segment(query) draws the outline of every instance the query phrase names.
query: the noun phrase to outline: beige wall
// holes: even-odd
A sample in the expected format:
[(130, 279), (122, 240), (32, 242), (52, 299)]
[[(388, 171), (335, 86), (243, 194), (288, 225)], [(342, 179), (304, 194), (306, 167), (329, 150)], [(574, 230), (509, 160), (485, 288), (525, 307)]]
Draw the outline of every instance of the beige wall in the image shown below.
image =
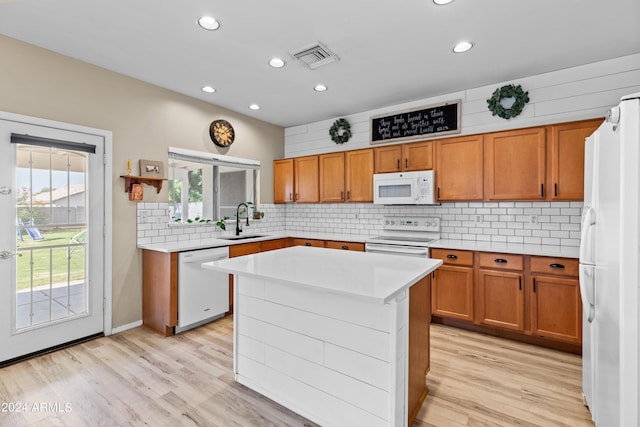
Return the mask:
[[(141, 253), (136, 248), (136, 207), (123, 190), (123, 180), (118, 176), (126, 173), (127, 159), (131, 160), (134, 174), (138, 172), (137, 162), (140, 158), (164, 161), (166, 171), (167, 149), (170, 146), (261, 160), (261, 202), (269, 203), (273, 201), (273, 179), (272, 160), (284, 157), (284, 132), (282, 128), (85, 63), (0, 35), (0, 111), (4, 111), (108, 130), (113, 134), (113, 328), (141, 320)], [(235, 143), (228, 149), (219, 149), (210, 140), (207, 130), (211, 121), (220, 117), (233, 123), (236, 134)], [(158, 196), (151, 187), (145, 187), (145, 201), (167, 201), (166, 185)]]

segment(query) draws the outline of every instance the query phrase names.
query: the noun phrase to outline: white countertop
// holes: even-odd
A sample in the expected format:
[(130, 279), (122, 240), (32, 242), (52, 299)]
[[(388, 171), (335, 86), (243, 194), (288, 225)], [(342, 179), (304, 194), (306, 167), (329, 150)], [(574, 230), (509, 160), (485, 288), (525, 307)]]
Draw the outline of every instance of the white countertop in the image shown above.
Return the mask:
[[(320, 240), (329, 240), (364, 243), (369, 236), (321, 233), (299, 232), (275, 233), (270, 233), (254, 232), (262, 237), (257, 238), (236, 240), (228, 240), (224, 237), (234, 237), (231, 235), (221, 235), (214, 238), (206, 239), (196, 239), (173, 242), (146, 244), (141, 244), (137, 246), (140, 249), (150, 250), (167, 253), (228, 246), (261, 241), (292, 237), (293, 238)], [(247, 232), (246, 235), (251, 235), (251, 232)]]
[[(249, 239), (235, 240), (225, 240), (232, 235), (207, 239), (138, 245), (138, 248), (163, 252), (178, 252), (209, 248), (221, 247), (288, 237), (306, 239), (342, 241), (364, 243), (367, 239), (379, 235), (369, 236), (342, 234), (302, 232), (295, 231), (283, 233), (263, 233), (257, 232), (261, 237)], [(579, 258), (579, 247), (526, 244), (488, 242), (461, 240), (441, 239), (430, 244), (430, 248), (437, 248), (506, 253), (571, 258)]]
[(264, 279), (274, 280), (290, 284), (310, 287), (325, 291), (367, 299), (382, 303), (388, 303), (399, 293), (436, 269), (443, 261), (433, 259), (351, 251), (338, 251), (331, 249), (299, 246), (211, 262), (202, 264), (203, 268)]
[(579, 247), (543, 245), (510, 243), (484, 242), (476, 241), (456, 240), (442, 239), (429, 244), (430, 248), (438, 248), (490, 252), (509, 253), (516, 254), (557, 257), (570, 258), (579, 258)]

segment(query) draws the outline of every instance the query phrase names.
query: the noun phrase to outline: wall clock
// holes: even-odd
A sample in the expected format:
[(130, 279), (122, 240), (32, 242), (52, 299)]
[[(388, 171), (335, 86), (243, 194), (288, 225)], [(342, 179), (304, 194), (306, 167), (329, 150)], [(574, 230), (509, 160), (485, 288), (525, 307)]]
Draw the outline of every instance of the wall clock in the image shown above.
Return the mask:
[(211, 123), (209, 131), (212, 140), (217, 146), (222, 147), (229, 147), (233, 143), (235, 136), (235, 132), (232, 126), (228, 121), (224, 120), (215, 120)]

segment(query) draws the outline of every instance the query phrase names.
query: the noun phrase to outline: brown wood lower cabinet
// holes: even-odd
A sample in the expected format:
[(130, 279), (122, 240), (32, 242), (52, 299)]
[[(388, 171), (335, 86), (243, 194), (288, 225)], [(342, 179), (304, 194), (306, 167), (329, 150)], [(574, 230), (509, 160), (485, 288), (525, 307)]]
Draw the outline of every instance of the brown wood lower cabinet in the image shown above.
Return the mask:
[(578, 268), (578, 261), (565, 259), (542, 257), (532, 257), (531, 268), (532, 272), (531, 279), (531, 322), (532, 334), (542, 337), (560, 340), (580, 344), (582, 335), (582, 306), (579, 287)]
[(325, 246), (326, 248), (346, 250), (359, 251), (363, 252), (365, 249), (365, 245), (362, 243), (353, 242), (339, 241), (325, 241)]
[(177, 323), (178, 314), (177, 310), (178, 264), (178, 254), (161, 252), (150, 250), (142, 250), (143, 264), (143, 325), (166, 336), (173, 335), (174, 327)]
[(577, 259), (436, 249), (432, 249), (431, 256), (443, 260), (444, 264), (434, 273), (431, 288), (431, 305), (433, 321), (578, 353), (581, 349), (582, 325), (582, 308), (579, 290), (578, 263)]
[(409, 421), (407, 425), (411, 425), (421, 407), (424, 400), (429, 391), (426, 385), (425, 375), (430, 371), (430, 328), (429, 324), (431, 315), (429, 307), (430, 289), (430, 277), (427, 276), (409, 288), (409, 345), (408, 368), (408, 385), (407, 406), (409, 410)]
[(307, 246), (320, 247), (324, 247), (325, 245), (325, 241), (323, 240), (311, 239), (307, 239), (293, 238), (292, 241), (292, 245), (295, 246)]
[(474, 265), (472, 252), (464, 251), (433, 249), (430, 257), (443, 260), (444, 264), (433, 273), (431, 308), (433, 314), (464, 320), (473, 321), (473, 301)]
[(524, 293), (522, 285), (523, 278), (521, 272), (511, 272), (480, 269), (478, 275), (477, 306), (477, 320), (480, 324), (520, 331), (524, 331)]

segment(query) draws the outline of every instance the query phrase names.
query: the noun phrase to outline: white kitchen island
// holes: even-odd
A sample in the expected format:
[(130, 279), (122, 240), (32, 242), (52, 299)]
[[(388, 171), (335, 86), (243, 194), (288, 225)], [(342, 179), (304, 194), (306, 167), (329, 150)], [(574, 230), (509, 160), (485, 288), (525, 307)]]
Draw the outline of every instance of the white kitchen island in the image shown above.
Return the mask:
[(406, 426), (415, 416), (427, 393), (425, 377), (429, 364), (430, 273), (441, 264), (441, 260), (298, 246), (202, 264), (204, 268), (235, 274), (234, 301), (234, 372), (236, 381), (258, 392), (309, 419), (324, 426)]

